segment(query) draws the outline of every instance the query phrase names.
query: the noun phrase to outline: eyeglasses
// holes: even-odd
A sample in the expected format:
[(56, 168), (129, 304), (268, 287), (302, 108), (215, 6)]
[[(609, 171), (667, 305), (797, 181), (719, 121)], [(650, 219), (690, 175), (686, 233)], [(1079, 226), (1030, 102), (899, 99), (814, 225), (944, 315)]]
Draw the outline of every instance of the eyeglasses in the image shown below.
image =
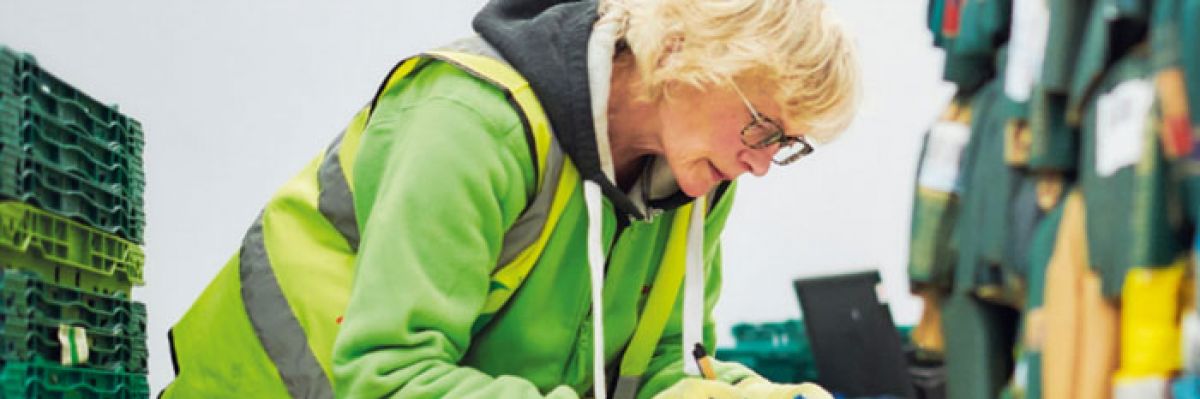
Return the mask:
[(748, 125), (741, 132), (741, 140), (743, 144), (752, 149), (763, 149), (779, 143), (778, 151), (773, 155), (773, 163), (782, 166), (790, 164), (814, 151), (814, 147), (801, 136), (790, 136), (785, 134), (781, 126), (772, 119), (758, 112), (735, 83), (734, 88), (748, 109), (752, 118)]

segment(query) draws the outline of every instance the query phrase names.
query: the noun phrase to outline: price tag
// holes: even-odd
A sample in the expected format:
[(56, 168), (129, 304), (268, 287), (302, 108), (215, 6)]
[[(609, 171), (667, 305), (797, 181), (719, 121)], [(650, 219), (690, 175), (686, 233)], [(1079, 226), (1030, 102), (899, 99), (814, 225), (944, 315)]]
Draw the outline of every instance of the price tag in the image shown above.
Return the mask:
[(966, 145), (970, 135), (970, 129), (966, 124), (952, 121), (939, 121), (933, 127), (930, 132), (924, 156), (921, 162), (921, 171), (918, 178), (918, 184), (926, 188), (944, 192), (958, 192), (958, 179), (961, 155)]
[(1110, 176), (1120, 169), (1137, 163), (1141, 157), (1143, 145), (1143, 136), (1155, 93), (1152, 84), (1148, 80), (1138, 79), (1121, 83), (1111, 91), (1100, 96), (1097, 101), (1095, 164), (1096, 173), (1101, 176)]
[(1015, 102), (1028, 102), (1032, 89), (1040, 77), (1049, 30), (1050, 14), (1045, 0), (1014, 0), (1011, 30), (1012, 34), (1005, 73), (1005, 94)]

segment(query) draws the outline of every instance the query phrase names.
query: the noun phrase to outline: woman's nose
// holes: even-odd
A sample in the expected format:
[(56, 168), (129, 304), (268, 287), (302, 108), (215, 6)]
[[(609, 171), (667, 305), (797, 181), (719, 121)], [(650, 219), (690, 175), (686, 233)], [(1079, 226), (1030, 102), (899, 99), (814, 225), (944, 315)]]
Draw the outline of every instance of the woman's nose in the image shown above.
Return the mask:
[(772, 157), (778, 149), (778, 145), (773, 145), (766, 148), (758, 149), (744, 149), (739, 155), (739, 160), (748, 166), (750, 173), (759, 177), (764, 176), (768, 171), (772, 163)]

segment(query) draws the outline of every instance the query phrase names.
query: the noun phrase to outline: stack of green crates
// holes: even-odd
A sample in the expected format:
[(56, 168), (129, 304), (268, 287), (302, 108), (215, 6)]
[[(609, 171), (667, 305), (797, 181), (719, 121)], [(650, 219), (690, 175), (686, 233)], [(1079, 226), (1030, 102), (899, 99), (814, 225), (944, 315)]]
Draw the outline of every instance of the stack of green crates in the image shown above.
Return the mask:
[[(770, 381), (795, 383), (819, 381), (815, 361), (803, 320), (793, 319), (780, 322), (754, 323), (740, 323), (733, 326), (732, 331), (736, 342), (733, 348), (717, 348), (716, 359), (741, 363)], [(911, 346), (911, 326), (899, 326), (897, 329), (905, 347)]]
[(716, 356), (719, 360), (738, 362), (748, 367), (769, 380), (779, 382), (796, 382), (817, 381), (815, 362), (803, 322), (799, 320), (788, 320), (780, 322), (756, 323), (742, 323), (733, 326), (732, 331), (736, 341), (736, 346), (732, 348), (718, 348)]
[(0, 388), (0, 398), (147, 398), (150, 390), (147, 383), (146, 306), (131, 300), (132, 287), (143, 283), (144, 176), (142, 154), (144, 143), (140, 123), (101, 103), (39, 67), (33, 57), (0, 46)]

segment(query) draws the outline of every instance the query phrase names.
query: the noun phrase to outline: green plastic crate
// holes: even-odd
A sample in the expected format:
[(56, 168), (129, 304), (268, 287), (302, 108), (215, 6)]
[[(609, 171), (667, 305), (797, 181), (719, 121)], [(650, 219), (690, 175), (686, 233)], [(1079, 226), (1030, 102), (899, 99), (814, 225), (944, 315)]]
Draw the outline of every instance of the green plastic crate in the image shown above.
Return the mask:
[[(816, 365), (803, 321), (793, 319), (780, 322), (756, 323), (740, 323), (733, 326), (732, 331), (737, 345), (731, 348), (717, 348), (716, 357), (720, 360), (741, 363), (771, 381), (784, 382), (812, 382), (818, 379)], [(901, 326), (897, 328), (905, 345), (910, 345), (911, 326)]]
[(732, 329), (738, 348), (757, 349), (767, 349), (792, 348), (802, 351), (809, 351), (809, 345), (804, 324), (799, 320), (786, 320), (788, 321), (751, 324), (746, 323), (735, 325)]
[(15, 93), (16, 88), (19, 86), (16, 77), (19, 73), (18, 68), (19, 58), (23, 56), (28, 57), (28, 55), (22, 55), (14, 52), (0, 44), (0, 95), (11, 94)]
[(28, 54), (19, 53), (0, 45), (0, 93), (37, 96), (38, 100), (47, 104), (62, 104), (64, 110), (70, 108), (74, 111), (85, 113), (105, 122), (113, 124), (127, 124), (130, 118), (119, 112), (116, 107), (103, 104), (39, 66), (35, 58)]
[(19, 53), (0, 45), (0, 96), (14, 96), (31, 98), (38, 108), (52, 116), (83, 127), (87, 135), (107, 136), (117, 141), (136, 155), (140, 155), (144, 139), (140, 123), (136, 120), (120, 112), (115, 105), (105, 105), (40, 67), (32, 55)]
[(143, 162), (144, 137), (140, 123), (118, 112), (116, 108), (102, 104), (37, 66), (31, 56), (15, 53), (0, 46), (0, 196), (29, 202), (139, 243), (144, 239), (144, 192), (145, 180)]
[(38, 280), (26, 271), (5, 270), (0, 273), (0, 362), (0, 368), (8, 361), (28, 361), (41, 359), (53, 362), (61, 358), (62, 346), (57, 337), (59, 325), (85, 328), (90, 352), (86, 367), (143, 373), (147, 372), (146, 314), (144, 305), (117, 297), (95, 294)]
[(144, 225), (143, 195), (145, 182), (141, 162), (140, 147), (133, 151), (112, 137), (86, 134), (81, 126), (50, 115), (29, 102), (27, 97), (10, 97), (0, 99), (0, 135), (0, 196), (22, 200), (138, 242), (142, 240)]
[[(15, 315), (0, 314), (0, 366), (12, 362), (26, 362), (40, 360), (55, 363), (60, 361), (63, 348), (58, 338), (59, 323), (48, 319), (26, 318)], [(124, 331), (85, 329), (89, 354), (86, 362), (75, 366), (105, 370), (146, 373), (148, 352), (146, 345), (146, 336), (144, 328), (139, 331)]]
[(116, 189), (123, 192), (132, 182), (129, 170), (140, 170), (141, 166), (119, 140), (124, 128), (114, 128), (117, 133), (94, 134), (98, 129), (87, 130), (82, 124), (53, 116), (29, 102), (28, 97), (6, 97), (0, 100), (0, 108), (6, 109), (3, 118), (16, 118), (19, 122), (14, 134), (5, 134), (6, 145), (13, 145), (43, 163), (58, 165), (62, 168), (96, 182), (117, 185)]
[(27, 270), (35, 273), (43, 280), (62, 285), (74, 287), (91, 292), (129, 297), (132, 285), (143, 285), (144, 254), (139, 246), (115, 235), (91, 228), (80, 223), (21, 202), (0, 202), (0, 266)]
[(736, 346), (732, 348), (719, 348), (715, 356), (721, 360), (737, 362), (743, 364), (769, 380), (781, 382), (798, 382), (815, 381), (817, 377), (814, 358), (811, 351), (803, 323), (798, 320), (789, 320), (782, 322), (752, 324), (744, 323), (735, 325), (732, 330), (736, 340)]
[(0, 385), (4, 386), (0, 398), (7, 399), (30, 398), (57, 399), (144, 399), (149, 397), (149, 386), (144, 374), (66, 367), (43, 362), (20, 363), (14, 362), (6, 365), (0, 375)]
[(82, 326), (90, 330), (102, 330), (126, 334), (144, 332), (146, 324), (146, 310), (144, 304), (121, 297), (97, 294), (76, 288), (43, 281), (26, 271), (7, 269), (0, 272), (0, 314), (29, 318), (54, 320), (56, 322)]

